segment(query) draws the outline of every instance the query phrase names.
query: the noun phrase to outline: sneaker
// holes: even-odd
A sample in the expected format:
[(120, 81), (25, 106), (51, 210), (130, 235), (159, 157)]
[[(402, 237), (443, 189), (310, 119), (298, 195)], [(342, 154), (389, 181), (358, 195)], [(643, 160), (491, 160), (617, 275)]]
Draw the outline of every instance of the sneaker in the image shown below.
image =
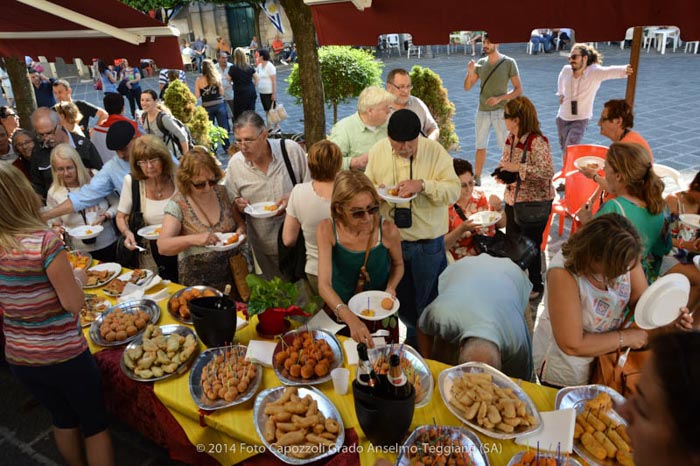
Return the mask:
[(481, 180), (480, 175), (478, 175), (474, 177), (475, 186), (480, 187), (481, 185)]
[(280, 63), (285, 66), (289, 64), (283, 59), (280, 59)]

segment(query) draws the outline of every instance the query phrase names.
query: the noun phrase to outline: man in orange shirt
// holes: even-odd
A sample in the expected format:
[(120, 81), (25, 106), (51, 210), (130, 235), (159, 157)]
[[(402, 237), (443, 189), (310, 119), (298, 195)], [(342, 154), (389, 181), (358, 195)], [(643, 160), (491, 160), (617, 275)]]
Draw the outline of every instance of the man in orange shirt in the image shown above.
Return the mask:
[(284, 43), (280, 38), (279, 35), (276, 35), (271, 44), (271, 47), (274, 53), (274, 58), (276, 59), (280, 59), (284, 58), (282, 54), (285, 48)]

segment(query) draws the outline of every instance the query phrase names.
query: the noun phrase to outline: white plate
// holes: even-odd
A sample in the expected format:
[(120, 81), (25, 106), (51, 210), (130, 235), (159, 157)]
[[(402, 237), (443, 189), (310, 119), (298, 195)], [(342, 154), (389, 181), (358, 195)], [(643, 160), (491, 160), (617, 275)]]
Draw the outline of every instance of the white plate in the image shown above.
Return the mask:
[[(152, 270), (146, 269), (139, 269), (145, 271), (146, 275), (145, 277), (139, 280), (135, 283), (137, 286), (141, 286), (152, 278), (154, 274)], [(119, 279), (128, 282), (131, 277), (133, 273), (133, 271), (129, 271), (119, 276)]]
[(409, 202), (417, 197), (417, 193), (414, 193), (412, 196), (405, 198), (389, 194), (390, 190), (395, 188), (395, 186), (386, 186), (382, 188), (377, 188), (378, 194), (384, 199), (389, 202), (400, 204), (408, 203)]
[(82, 240), (90, 239), (95, 238), (103, 231), (104, 227), (100, 225), (84, 225), (78, 227), (72, 228), (68, 230), (68, 234), (73, 237)]
[(215, 233), (219, 239), (219, 243), (213, 245), (205, 246), (208, 248), (212, 249), (212, 250), (221, 252), (231, 250), (239, 246), (245, 240), (246, 236), (245, 234), (239, 235), (239, 239), (235, 242), (224, 246), (224, 242), (237, 233)]
[[(396, 313), (400, 307), (400, 303), (398, 299), (394, 298), (394, 303), (392, 309), (388, 310), (384, 309), (381, 305), (381, 301), (385, 298), (391, 298), (391, 294), (381, 291), (366, 291), (355, 295), (348, 301), (348, 306), (352, 312), (362, 319), (370, 321), (379, 321)], [(360, 313), (364, 310), (368, 309), (368, 305), (370, 310), (374, 310), (374, 316), (367, 316)]]
[(468, 220), (482, 227), (488, 227), (494, 225), (502, 218), (502, 214), (498, 212), (492, 211), (480, 211), (482, 212), (477, 212), (469, 216)]
[(245, 207), (244, 212), (255, 218), (268, 218), (277, 215), (279, 210), (279, 206), (273, 211), (264, 210), (266, 206), (270, 206), (275, 204), (275, 202), (267, 201), (269, 202), (261, 202), (250, 204)]
[(107, 263), (102, 263), (88, 269), (88, 271), (110, 271), (110, 275), (107, 280), (98, 283), (94, 285), (87, 286), (87, 285), (82, 288), (98, 288), (103, 286), (117, 276), (118, 276), (122, 268), (120, 264), (111, 262)]
[(688, 304), (690, 288), (690, 282), (683, 274), (673, 273), (664, 276), (655, 281), (641, 296), (635, 310), (635, 322), (641, 329), (653, 329), (667, 325), (677, 319), (680, 314), (680, 308)]
[(700, 229), (700, 215), (696, 214), (681, 214), (680, 213), (679, 218), (681, 222), (693, 228)]
[[(602, 170), (605, 165), (605, 160), (599, 157), (593, 156), (587, 156), (578, 158), (574, 162), (574, 166), (579, 169), (589, 169)], [(592, 165), (595, 164), (596, 166), (595, 168), (588, 165)]]
[(137, 231), (137, 234), (142, 237), (147, 239), (152, 240), (158, 239), (160, 231), (157, 232), (155, 231), (162, 228), (162, 224), (158, 224), (156, 225), (152, 225), (143, 227)]

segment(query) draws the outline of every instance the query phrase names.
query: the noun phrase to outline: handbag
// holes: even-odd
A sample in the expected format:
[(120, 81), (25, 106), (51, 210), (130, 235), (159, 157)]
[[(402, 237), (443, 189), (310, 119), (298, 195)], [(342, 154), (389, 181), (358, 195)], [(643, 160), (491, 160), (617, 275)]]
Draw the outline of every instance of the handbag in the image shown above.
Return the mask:
[[(137, 231), (142, 228), (145, 224), (141, 207), (140, 182), (132, 178), (131, 188), (132, 194), (132, 207), (129, 215), (128, 222), (129, 229), (134, 233), (138, 242), (138, 236)], [(116, 244), (115, 258), (123, 267), (132, 268), (139, 268), (139, 250), (131, 250), (127, 248), (124, 242), (126, 238), (124, 235), (120, 235)]]
[[(616, 350), (609, 353), (597, 356), (594, 360), (591, 372), (590, 383), (604, 385), (612, 388), (622, 395), (626, 397), (632, 394), (636, 393), (636, 386), (639, 380), (642, 366), (651, 356), (651, 351), (647, 349), (630, 351), (621, 367), (620, 359), (623, 355), (621, 347)], [(633, 314), (632, 312), (628, 312), (620, 327), (622, 330)]]
[[(538, 201), (517, 202), (517, 197), (519, 193), (522, 180), (518, 176), (514, 197), (514, 201), (513, 210), (515, 223), (521, 227), (526, 228), (535, 228), (540, 226), (547, 221), (551, 212), (552, 200)], [(534, 136), (530, 134), (526, 141), (521, 160), (521, 165), (526, 162), (527, 151)], [(511, 152), (513, 147), (511, 145)]]
[(370, 277), (369, 273), (366, 268), (370, 251), (371, 249), (373, 235), (375, 230), (374, 223), (369, 236), (369, 237), (362, 266), (361, 266), (358, 274), (358, 278), (355, 289), (355, 294), (365, 291), (370, 281)]
[(246, 280), (246, 278), (249, 272), (248, 263), (242, 253), (239, 252), (228, 258), (229, 266), (234, 283), (238, 299), (243, 302), (247, 302), (250, 296), (250, 290)]
[(527, 270), (533, 260), (538, 259), (537, 248), (533, 241), (523, 235), (509, 236), (497, 230), (495, 236), (481, 235), (474, 235), (471, 242), (479, 253), (485, 253), (495, 257), (506, 257), (510, 259), (515, 263), (523, 270)]
[(276, 124), (287, 119), (288, 115), (282, 104), (278, 104), (276, 100), (272, 102), (270, 110), (268, 110), (268, 116), (267, 116), (269, 123)]
[[(282, 240), (282, 236), (284, 224), (282, 224), (278, 232), (278, 256), (280, 273), (283, 279), (290, 282), (295, 282), (306, 277), (305, 271), (306, 259), (306, 250), (303, 232), (300, 228), (296, 243), (293, 246), (287, 247)], [(280, 142), (281, 149), (285, 164), (293, 184), (297, 185), (297, 180), (292, 168), (286, 148), (286, 140), (283, 138)]]

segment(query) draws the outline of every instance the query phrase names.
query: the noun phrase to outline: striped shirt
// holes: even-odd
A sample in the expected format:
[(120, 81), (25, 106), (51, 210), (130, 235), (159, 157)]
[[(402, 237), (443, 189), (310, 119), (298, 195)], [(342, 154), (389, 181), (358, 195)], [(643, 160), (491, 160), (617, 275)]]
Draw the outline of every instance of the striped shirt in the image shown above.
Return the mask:
[(10, 364), (31, 366), (55, 364), (69, 360), (79, 355), (87, 349), (87, 343), (78, 324), (78, 317), (64, 310), (56, 293), (46, 273), (46, 269), (64, 248), (63, 244), (53, 231), (38, 231), (29, 235), (17, 236), (21, 248), (9, 251), (0, 251), (0, 309), (3, 313), (4, 332), (6, 341), (5, 351), (7, 360)]

